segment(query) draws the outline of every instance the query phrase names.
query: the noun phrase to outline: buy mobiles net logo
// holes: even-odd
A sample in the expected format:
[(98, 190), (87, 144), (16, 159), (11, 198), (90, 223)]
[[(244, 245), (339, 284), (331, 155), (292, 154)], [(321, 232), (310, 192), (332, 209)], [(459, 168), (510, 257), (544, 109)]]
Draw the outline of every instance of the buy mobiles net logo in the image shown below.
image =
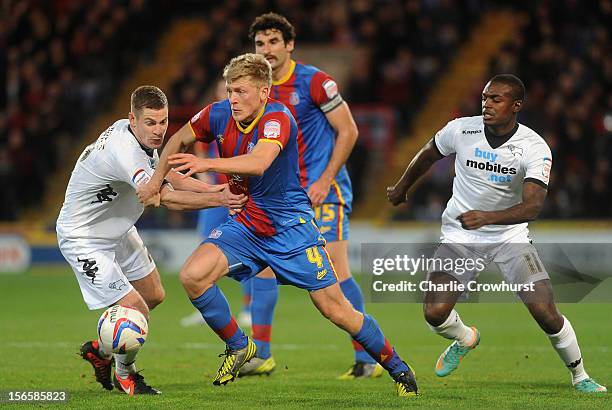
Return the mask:
[(494, 172), (490, 175), (489, 180), (496, 183), (508, 183), (512, 182), (512, 175), (516, 175), (517, 171), (515, 167), (506, 167), (496, 162), (499, 154), (475, 148), (474, 155), (475, 158), (481, 158), (486, 161), (478, 161), (471, 159), (467, 159), (466, 166), (485, 171)]

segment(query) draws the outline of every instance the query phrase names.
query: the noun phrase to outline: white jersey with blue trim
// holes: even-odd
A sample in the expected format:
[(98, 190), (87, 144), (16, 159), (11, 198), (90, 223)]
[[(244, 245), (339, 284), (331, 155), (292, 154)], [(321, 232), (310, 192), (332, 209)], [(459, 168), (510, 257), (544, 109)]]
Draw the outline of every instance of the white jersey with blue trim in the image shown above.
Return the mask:
[[(522, 202), (523, 182), (530, 181), (548, 187), (552, 158), (550, 149), (542, 137), (530, 128), (520, 124), (507, 136), (499, 138), (487, 137), (482, 116), (459, 118), (451, 121), (434, 136), (435, 147), (444, 156), (455, 153), (455, 177), (453, 183), (453, 193), (442, 216), (442, 232), (463, 228), (457, 218), (461, 214), (471, 210), (492, 211), (504, 210)], [(510, 237), (528, 228), (526, 223), (511, 225), (487, 225), (469, 232), (489, 236)]]
[(153, 174), (159, 159), (157, 150), (149, 150), (142, 147), (131, 130), (127, 118), (117, 121), (102, 133), (95, 142), (87, 146), (77, 161), (68, 185), (64, 202), (57, 221), (56, 230), (64, 238), (114, 240), (123, 237), (142, 215), (144, 208), (136, 196), (136, 186), (147, 182)]

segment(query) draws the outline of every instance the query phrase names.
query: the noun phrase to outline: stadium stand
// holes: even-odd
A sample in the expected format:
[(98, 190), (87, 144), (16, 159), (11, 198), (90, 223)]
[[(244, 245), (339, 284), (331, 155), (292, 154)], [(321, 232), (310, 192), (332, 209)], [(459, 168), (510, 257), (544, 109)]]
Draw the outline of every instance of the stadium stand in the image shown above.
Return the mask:
[[(608, 180), (611, 172), (610, 159), (612, 152), (612, 61), (610, 50), (610, 20), (612, 13), (610, 1), (582, 2), (562, 1), (515, 5), (517, 12), (529, 22), (511, 38), (491, 61), (487, 79), (498, 73), (514, 73), (524, 80), (528, 93), (525, 106), (518, 120), (535, 130), (546, 139), (553, 152), (553, 169), (549, 194), (540, 218), (600, 218), (610, 215), (609, 206), (612, 193)], [(396, 220), (421, 219), (438, 220), (451, 190), (452, 161), (435, 168), (430, 177), (432, 184), (424, 184), (413, 196), (415, 203), (411, 208), (402, 208), (392, 217)], [(470, 115), (479, 115), (481, 84), (470, 94), (464, 97), (463, 102), (449, 118)]]
[(73, 144), (82, 138), (81, 132), (95, 115), (108, 108), (108, 104), (129, 68), (147, 56), (149, 43), (155, 39), (155, 35), (144, 29), (149, 25), (156, 25), (163, 13), (153, 13), (152, 5), (161, 11), (163, 2), (137, 0), (88, 2), (84, 1), (62, 1), (44, 2), (20, 0), (7, 2), (3, 5), (7, 12), (0, 14), (0, 43), (5, 51), (0, 56), (0, 79), (5, 84), (4, 91), (0, 96), (0, 174), (2, 181), (9, 181), (0, 195), (0, 220), (17, 220), (27, 206), (36, 207), (44, 195), (48, 179), (58, 168), (69, 165), (63, 161)]
[[(175, 122), (170, 126), (169, 134), (183, 124), (190, 114), (198, 110), (229, 57), (252, 48), (246, 33), (249, 24), (256, 15), (271, 10), (284, 14), (295, 24), (299, 43), (354, 48), (354, 57), (343, 90), (365, 135), (374, 124), (385, 124), (389, 151), (401, 156), (404, 142), (424, 136), (408, 135), (431, 94), (487, 12), (510, 7), (517, 21), (527, 17), (528, 22), (491, 60), (489, 73), (472, 87), (448, 113), (440, 113), (445, 119), (478, 113), (481, 82), (495, 72), (513, 72), (523, 78), (529, 91), (528, 102), (520, 120), (540, 132), (551, 144), (555, 158), (550, 196), (542, 216), (582, 218), (606, 215), (611, 192), (607, 183), (612, 123), (610, 37), (608, 1), (587, 3), (567, 1), (532, 4), (520, 2), (505, 6), (482, 0), (459, 2), (445, 0), (430, 2), (417, 0), (376, 2), (367, 0), (330, 2), (293, 0), (245, 2), (228, 1), (205, 7), (198, 1), (129, 0), (96, 2), (70, 1), (41, 2), (22, 0), (6, 2), (0, 21), (0, 43), (7, 51), (0, 56), (0, 79), (6, 86), (0, 96), (0, 180), (5, 182), (0, 199), (0, 221), (18, 220), (25, 208), (35, 206), (44, 194), (48, 179), (58, 168), (71, 165), (71, 148), (81, 142), (83, 130), (101, 110), (108, 110), (118, 86), (129, 76), (135, 63), (152, 60), (155, 41), (174, 19), (186, 16), (202, 18), (201, 41), (197, 52), (190, 54), (167, 90)], [(450, 188), (449, 164), (436, 168), (432, 177), (436, 182), (417, 192), (412, 205), (391, 214), (394, 220), (420, 219), (437, 220)], [(362, 137), (349, 163), (355, 189), (357, 214), (361, 198), (373, 196), (371, 171), (383, 159), (372, 154), (373, 141)], [(153, 225), (189, 226), (194, 218), (163, 215), (152, 216)], [(385, 196), (381, 196), (374, 204), (381, 209)]]

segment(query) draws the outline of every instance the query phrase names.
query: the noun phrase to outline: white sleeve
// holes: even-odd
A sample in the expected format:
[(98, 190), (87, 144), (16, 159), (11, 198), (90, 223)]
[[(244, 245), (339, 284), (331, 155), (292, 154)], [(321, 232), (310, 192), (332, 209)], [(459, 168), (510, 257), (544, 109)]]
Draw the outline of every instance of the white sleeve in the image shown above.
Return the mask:
[(454, 120), (447, 123), (444, 128), (443, 128), (436, 133), (434, 137), (434, 143), (439, 152), (443, 156), (447, 156), (456, 152), (455, 145), (457, 122), (457, 120)]
[(548, 186), (552, 164), (552, 156), (549, 146), (542, 140), (530, 147), (525, 159), (525, 176), (524, 180), (534, 180), (538, 181), (546, 187)]
[(135, 189), (140, 185), (149, 181), (154, 172), (154, 158), (150, 158), (142, 149), (133, 147), (126, 144), (119, 144), (114, 151), (114, 167), (116, 175), (118, 179), (129, 184)]

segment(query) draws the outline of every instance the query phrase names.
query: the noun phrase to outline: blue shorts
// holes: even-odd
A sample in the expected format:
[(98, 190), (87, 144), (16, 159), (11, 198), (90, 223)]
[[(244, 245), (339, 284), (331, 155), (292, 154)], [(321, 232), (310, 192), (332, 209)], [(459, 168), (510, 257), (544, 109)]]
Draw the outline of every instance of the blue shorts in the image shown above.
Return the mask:
[(211, 243), (215, 245), (224, 253), (228, 260), (229, 270), (228, 276), (237, 280), (242, 281), (254, 276), (268, 266), (274, 271), (278, 281), (282, 284), (289, 284), (305, 290), (312, 291), (330, 286), (337, 282), (337, 276), (325, 247), (325, 242), (314, 220), (291, 227), (273, 236), (268, 237), (258, 236), (253, 233), (243, 225), (231, 219), (216, 228), (203, 243)]
[(213, 229), (219, 226), (228, 220), (229, 212), (228, 208), (220, 207), (214, 207), (201, 210), (198, 212), (198, 216), (197, 229), (199, 233), (201, 238), (206, 238), (210, 233)]
[(348, 240), (349, 230), (349, 219), (348, 217), (351, 209), (344, 205), (333, 203), (325, 203), (314, 208), (316, 220), (322, 234), (327, 242), (333, 242), (345, 240)]

